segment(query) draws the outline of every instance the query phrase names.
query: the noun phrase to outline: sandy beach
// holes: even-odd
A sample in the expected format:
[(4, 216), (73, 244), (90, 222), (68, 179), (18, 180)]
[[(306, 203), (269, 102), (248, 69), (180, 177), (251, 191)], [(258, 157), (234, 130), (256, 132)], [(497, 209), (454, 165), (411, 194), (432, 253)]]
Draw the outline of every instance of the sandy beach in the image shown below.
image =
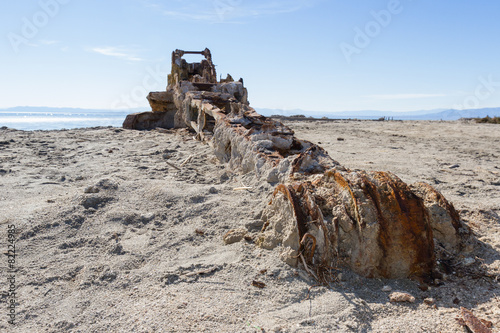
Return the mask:
[[(339, 121), (303, 120), (287, 122), (298, 138), (309, 140), (325, 148), (331, 157), (350, 169), (391, 171), (407, 183), (425, 181), (442, 193), (456, 208), (478, 239), (472, 256), (461, 258), (463, 265), (450, 272), (444, 280), (426, 289), (413, 280), (387, 280), (363, 278), (344, 268), (339, 269), (336, 283), (321, 287), (302, 270), (291, 267), (280, 260), (276, 250), (262, 250), (251, 241), (262, 227), (261, 214), (275, 187), (250, 174), (240, 175), (219, 162), (209, 146), (193, 139), (193, 134), (184, 129), (139, 131), (108, 127), (53, 131), (22, 131), (0, 128), (0, 225), (3, 253), (7, 252), (8, 226), (16, 226), (15, 288), (17, 300), (15, 326), (8, 324), (8, 284), (2, 283), (1, 294), (0, 331), (11, 332), (414, 332), (468, 332), (456, 320), (462, 307), (472, 310), (477, 317), (491, 322), (495, 332), (500, 325), (500, 151), (500, 126), (493, 124), (477, 124), (471, 121), (438, 122), (424, 121)], [(248, 229), (248, 239), (227, 246), (222, 238), (230, 229)], [(395, 290), (415, 296), (415, 303), (390, 302), (389, 294)], [(2, 273), (9, 269), (6, 255), (0, 263)], [(264, 283), (260, 289), (253, 281)]]

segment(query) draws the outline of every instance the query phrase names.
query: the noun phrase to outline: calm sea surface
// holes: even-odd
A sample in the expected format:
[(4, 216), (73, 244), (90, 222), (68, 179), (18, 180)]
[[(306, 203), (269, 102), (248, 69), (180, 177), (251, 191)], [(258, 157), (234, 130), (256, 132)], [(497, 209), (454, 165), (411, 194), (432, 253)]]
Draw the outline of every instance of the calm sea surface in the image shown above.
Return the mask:
[(5, 126), (11, 128), (22, 130), (51, 130), (106, 126), (121, 127), (126, 115), (132, 112), (116, 111), (102, 111), (74, 113), (66, 112), (42, 112), (4, 111), (0, 110), (0, 127)]

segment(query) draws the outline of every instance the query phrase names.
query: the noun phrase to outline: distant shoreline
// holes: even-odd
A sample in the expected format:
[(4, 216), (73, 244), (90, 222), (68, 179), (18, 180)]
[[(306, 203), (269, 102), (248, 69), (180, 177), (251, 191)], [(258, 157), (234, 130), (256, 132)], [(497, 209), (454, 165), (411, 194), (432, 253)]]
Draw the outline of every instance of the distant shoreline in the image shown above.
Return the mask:
[(331, 118), (323, 117), (319, 118), (315, 117), (297, 116), (289, 116), (273, 115), (268, 118), (270, 118), (282, 121), (322, 121), (326, 122), (341, 121), (368, 121), (372, 122), (385, 121), (411, 122), (446, 122), (469, 121), (473, 121), (480, 118), (462, 118), (455, 120), (430, 120), (420, 119), (416, 120), (408, 119), (393, 119), (393, 117), (381, 117), (376, 119), (374, 118), (358, 118), (354, 117), (350, 118)]

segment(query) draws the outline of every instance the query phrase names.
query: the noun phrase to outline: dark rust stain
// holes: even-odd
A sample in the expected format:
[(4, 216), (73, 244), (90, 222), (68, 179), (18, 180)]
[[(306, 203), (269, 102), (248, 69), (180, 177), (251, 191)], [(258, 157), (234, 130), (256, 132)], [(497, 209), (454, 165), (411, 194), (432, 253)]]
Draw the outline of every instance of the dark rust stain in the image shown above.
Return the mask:
[[(407, 186), (396, 177), (384, 172), (377, 172), (372, 174), (373, 179), (378, 180), (379, 185), (369, 180), (367, 174), (362, 174), (363, 189), (364, 193), (372, 202), (375, 208), (380, 227), (380, 233), (378, 241), (385, 257), (390, 256), (405, 256), (410, 260), (409, 275), (431, 280), (434, 266), (434, 245), (428, 215), (422, 200), (415, 195)], [(382, 275), (388, 277), (392, 275), (390, 269), (383, 260), (378, 267)]]
[(309, 249), (306, 249), (309, 251), (308, 262), (311, 263), (313, 262), (314, 253), (316, 248), (316, 242), (317, 244), (316, 238), (312, 235), (308, 233), (305, 233), (300, 242), (300, 245), (305, 249), (306, 247), (307, 239), (311, 239), (312, 243)]
[(306, 216), (300, 207), (300, 203), (295, 191), (291, 185), (279, 184), (275, 190), (273, 196), (275, 196), (277, 192), (281, 192), (286, 195), (289, 201), (292, 205), (296, 219), (296, 223), (298, 230), (299, 235), (299, 239), (301, 239), (307, 231), (307, 227), (306, 226), (307, 220)]

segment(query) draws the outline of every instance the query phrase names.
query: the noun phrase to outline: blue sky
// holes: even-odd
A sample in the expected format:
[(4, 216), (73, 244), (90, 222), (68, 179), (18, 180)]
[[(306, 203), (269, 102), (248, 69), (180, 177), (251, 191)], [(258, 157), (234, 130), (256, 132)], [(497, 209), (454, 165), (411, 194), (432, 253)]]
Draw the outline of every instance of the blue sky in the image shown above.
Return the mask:
[(147, 92), (164, 90), (170, 66), (171, 51), (175, 49), (194, 50), (211, 49), (218, 73), (225, 77), (228, 72), (236, 79), (242, 76), (248, 89), (251, 105), (259, 108), (298, 109), (317, 111), (375, 110), (405, 111), (444, 108), (476, 108), (500, 106), (500, 44), (497, 39), (500, 34), (500, 2), (496, 0), (477, 1), (461, 0), (378, 0), (362, 1), (328, 0), (74, 0), (39, 0), (7, 1), (0, 2), (0, 108), (19, 106), (42, 106), (96, 108), (149, 108), (145, 96)]

